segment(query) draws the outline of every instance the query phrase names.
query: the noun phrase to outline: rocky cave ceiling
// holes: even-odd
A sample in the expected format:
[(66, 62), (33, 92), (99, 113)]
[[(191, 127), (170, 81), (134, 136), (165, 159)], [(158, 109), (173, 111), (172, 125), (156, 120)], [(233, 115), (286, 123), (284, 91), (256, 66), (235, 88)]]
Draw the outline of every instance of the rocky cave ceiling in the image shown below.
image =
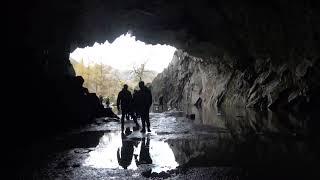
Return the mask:
[(93, 0), (87, 1), (63, 0), (55, 1), (41, 1), (25, 2), (15, 10), (27, 14), (20, 17), (21, 26), (24, 30), (24, 36), (27, 46), (39, 49), (62, 49), (70, 52), (76, 48), (91, 45), (95, 42), (113, 41), (118, 36), (131, 30), (138, 39), (147, 43), (156, 44), (169, 44), (186, 51), (195, 56), (204, 57), (235, 55), (240, 58), (247, 59), (259, 57), (268, 57), (272, 56), (279, 59), (291, 57), (312, 56), (318, 56), (320, 30), (319, 1), (302, 0), (298, 1), (280, 0), (247, 1), (229, 0), (187, 0), (183, 1), (177, 0)]

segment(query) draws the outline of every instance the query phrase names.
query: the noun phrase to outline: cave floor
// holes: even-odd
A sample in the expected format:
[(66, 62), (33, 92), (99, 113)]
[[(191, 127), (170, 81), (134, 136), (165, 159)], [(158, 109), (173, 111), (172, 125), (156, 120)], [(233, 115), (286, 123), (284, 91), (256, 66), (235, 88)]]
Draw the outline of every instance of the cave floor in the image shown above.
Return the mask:
[(106, 118), (97, 119), (93, 124), (61, 134), (45, 141), (36, 143), (27, 151), (28, 155), (20, 177), (30, 177), (34, 179), (141, 179), (148, 178), (161, 179), (165, 178), (176, 179), (243, 179), (296, 178), (313, 176), (314, 168), (313, 163), (319, 157), (302, 138), (275, 135), (253, 134), (249, 136), (243, 136), (232, 132), (225, 128), (202, 124), (193, 120), (186, 118), (182, 112), (168, 112), (164, 113), (150, 113), (151, 133), (142, 134), (138, 131), (133, 131), (134, 122), (130, 121), (126, 122), (125, 127), (129, 127), (132, 133), (122, 136), (120, 130), (120, 122)]

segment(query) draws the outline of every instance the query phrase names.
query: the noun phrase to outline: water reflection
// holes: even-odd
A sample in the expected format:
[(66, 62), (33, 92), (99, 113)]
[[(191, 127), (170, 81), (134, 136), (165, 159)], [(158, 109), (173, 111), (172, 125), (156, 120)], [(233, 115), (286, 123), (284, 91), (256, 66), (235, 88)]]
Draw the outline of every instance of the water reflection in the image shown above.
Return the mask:
[(232, 107), (233, 108), (218, 108), (220, 109), (201, 107), (203, 108), (197, 108), (191, 104), (184, 105), (186, 114), (194, 114), (195, 118), (194, 123), (209, 125), (222, 128), (226, 128), (237, 134), (258, 133), (271, 133), (294, 134), (298, 133), (301, 134), (305, 134), (307, 130), (307, 124), (309, 119), (308, 114), (295, 114), (291, 112), (274, 112), (269, 110), (261, 111), (256, 111), (252, 109)]
[(121, 136), (122, 141), (122, 145), (121, 149), (120, 146), (117, 151), (117, 157), (118, 163), (122, 168), (127, 169), (131, 164), (133, 156), (134, 151), (134, 147), (137, 147), (138, 145), (138, 141), (134, 141), (128, 140), (126, 139), (128, 135), (127, 130), (126, 132), (127, 134), (122, 133)]
[(144, 139), (146, 139), (144, 136), (142, 139), (140, 150), (139, 159), (137, 155), (135, 157), (135, 161), (138, 166), (142, 164), (152, 164), (152, 159), (151, 159), (149, 150), (150, 144), (150, 137), (148, 136), (147, 135), (147, 140)]
[(313, 147), (312, 143), (306, 142), (305, 140), (298, 138), (297, 139), (284, 137), (268, 137), (261, 135), (254, 136), (250, 139), (247, 138), (246, 141), (239, 141), (235, 139), (227, 133), (216, 133), (212, 138), (196, 137), (189, 139), (169, 139), (168, 141), (176, 157), (177, 162), (184, 167), (240, 167), (245, 170), (250, 176), (257, 173), (261, 173), (276, 177), (295, 177), (296, 175), (308, 173), (314, 173), (318, 171), (314, 171), (317, 166), (319, 155), (316, 148)]
[(86, 166), (95, 167), (93, 168), (130, 169), (135, 170), (139, 168), (147, 168), (152, 170), (152, 172), (159, 172), (177, 168), (178, 164), (175, 160), (175, 157), (168, 143), (161, 141), (150, 139), (150, 134), (144, 135), (134, 132), (128, 134), (122, 134), (119, 132), (115, 132), (113, 133), (106, 133), (100, 140), (99, 144), (94, 151), (90, 152), (88, 157), (85, 161), (83, 165)]

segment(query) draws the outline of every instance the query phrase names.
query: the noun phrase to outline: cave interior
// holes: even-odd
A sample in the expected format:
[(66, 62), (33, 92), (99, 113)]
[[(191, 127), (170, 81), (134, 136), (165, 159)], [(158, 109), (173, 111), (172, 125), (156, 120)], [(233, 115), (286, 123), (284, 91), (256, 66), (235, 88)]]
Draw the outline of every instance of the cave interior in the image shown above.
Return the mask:
[[(74, 127), (86, 120), (80, 120), (81, 110), (74, 108), (75, 102), (82, 103), (69, 94), (77, 94), (69, 79), (74, 77), (69, 59), (69, 54), (78, 47), (92, 46), (94, 42), (112, 41), (120, 35), (129, 32), (133, 34), (137, 39), (149, 44), (167, 44), (176, 47), (182, 54), (186, 52), (189, 59), (200, 59), (199, 69), (205, 71), (204, 67), (219, 66), (217, 72), (219, 76), (227, 78), (229, 72), (234, 72), (228, 84), (229, 89), (215, 98), (202, 102), (203, 106), (229, 106), (233, 104), (248, 108), (259, 109), (264, 108), (274, 111), (289, 111), (295, 114), (309, 114), (316, 113), (319, 107), (320, 77), (320, 2), (315, 0), (300, 0), (296, 1), (280, 0), (243, 1), (235, 0), (187, 0), (183, 1), (175, 0), (94, 0), (88, 1), (62, 0), (36, 1), (32, 0), (19, 2), (11, 5), (8, 18), (9, 26), (9, 46), (13, 52), (11, 60), (15, 65), (15, 72), (20, 72), (11, 87), (10, 94), (17, 98), (13, 104), (14, 110), (19, 112), (19, 117), (13, 113), (9, 123), (15, 127), (15, 131), (24, 135), (23, 143), (26, 147), (31, 142)], [(311, 141), (319, 136), (316, 132), (319, 125), (316, 116), (302, 120), (307, 121), (308, 127), (307, 139)], [(202, 94), (202, 99), (214, 96), (213, 89), (207, 94)], [(171, 96), (181, 96), (181, 90), (177, 88)], [(170, 88), (162, 91), (170, 94)], [(195, 97), (192, 103), (196, 102), (200, 97)], [(178, 70), (166, 73), (179, 73)], [(263, 97), (255, 99), (261, 93)], [(16, 96), (23, 91), (23, 96)], [(173, 105), (180, 99), (175, 99)], [(206, 71), (211, 72), (210, 67)], [(183, 100), (188, 101), (187, 97)]]

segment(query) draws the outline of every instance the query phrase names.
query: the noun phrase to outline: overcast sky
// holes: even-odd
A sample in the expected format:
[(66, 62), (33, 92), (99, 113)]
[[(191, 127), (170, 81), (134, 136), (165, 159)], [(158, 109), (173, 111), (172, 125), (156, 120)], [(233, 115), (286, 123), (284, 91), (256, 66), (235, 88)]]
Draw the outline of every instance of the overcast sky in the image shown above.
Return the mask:
[(94, 62), (99, 63), (101, 62), (108, 65), (120, 70), (131, 70), (134, 65), (139, 65), (147, 60), (146, 68), (149, 70), (153, 70), (159, 73), (165, 68), (166, 68), (172, 59), (174, 53), (176, 48), (166, 45), (148, 45), (140, 41), (136, 41), (135, 37), (128, 34), (119, 36), (113, 43), (106, 42), (101, 44), (95, 43), (92, 47), (78, 48), (73, 52), (70, 55), (71, 58), (79, 62), (80, 62), (82, 58), (86, 65)]

